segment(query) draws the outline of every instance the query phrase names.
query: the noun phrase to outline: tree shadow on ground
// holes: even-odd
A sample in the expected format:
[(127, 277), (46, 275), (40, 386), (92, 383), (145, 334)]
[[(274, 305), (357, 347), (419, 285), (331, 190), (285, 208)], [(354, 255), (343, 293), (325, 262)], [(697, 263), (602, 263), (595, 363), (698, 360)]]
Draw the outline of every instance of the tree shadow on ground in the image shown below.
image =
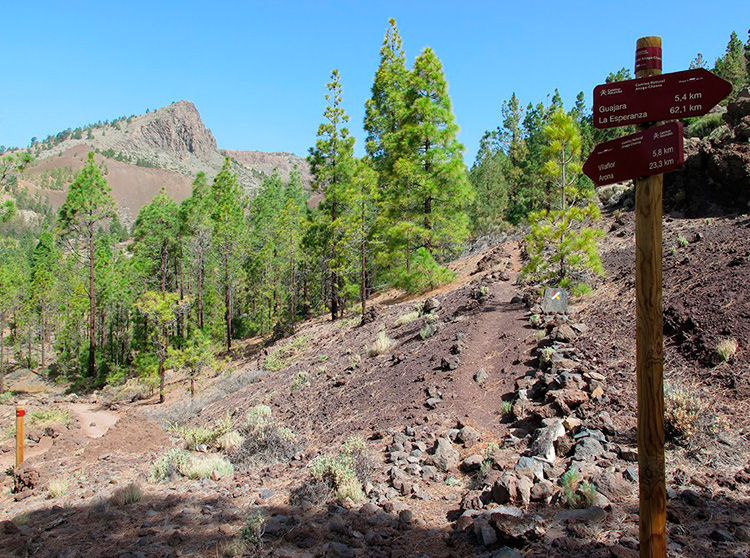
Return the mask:
[[(461, 532), (450, 526), (434, 527), (406, 513), (369, 504), (350, 510), (332, 504), (315, 507), (263, 504), (239, 507), (231, 497), (176, 494), (166, 487), (162, 492), (145, 494), (141, 501), (127, 505), (116, 505), (110, 500), (96, 498), (84, 504), (51, 505), (14, 517), (15, 523), (0, 523), (0, 555), (9, 557), (70, 558), (132, 558), (207, 557), (232, 555), (230, 543), (240, 540), (248, 518), (259, 510), (266, 519), (266, 527), (261, 550), (250, 545), (242, 556), (314, 557), (319, 556), (357, 556), (372, 558), (452, 557), (459, 558), (513, 556), (499, 553), (505, 545), (515, 546), (524, 558), (637, 557), (637, 501), (614, 505), (613, 509), (598, 518), (561, 521), (553, 518), (559, 507), (541, 507), (526, 512), (543, 516), (546, 534), (535, 541), (504, 540), (501, 533), (497, 543), (485, 548), (479, 544), (473, 526)], [(750, 544), (743, 542), (742, 526), (750, 524), (750, 501), (685, 491), (669, 502), (667, 531), (670, 539), (669, 557), (712, 558), (748, 556)]]

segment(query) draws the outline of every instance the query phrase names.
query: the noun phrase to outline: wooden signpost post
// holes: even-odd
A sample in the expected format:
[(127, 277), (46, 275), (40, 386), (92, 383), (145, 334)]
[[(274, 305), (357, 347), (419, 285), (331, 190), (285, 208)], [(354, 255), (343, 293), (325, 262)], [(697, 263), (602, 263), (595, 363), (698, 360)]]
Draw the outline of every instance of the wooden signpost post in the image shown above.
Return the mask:
[(20, 466), (24, 459), (24, 421), (25, 411), (22, 406), (17, 406), (16, 409), (16, 467)]
[(594, 126), (601, 128), (642, 124), (641, 132), (598, 145), (584, 166), (584, 173), (599, 186), (636, 178), (636, 352), (638, 412), (637, 426), (638, 443), (640, 516), (640, 558), (666, 558), (666, 494), (664, 444), (662, 273), (662, 201), (663, 173), (683, 165), (682, 126), (678, 121), (659, 126), (659, 121), (705, 114), (733, 90), (728, 82), (702, 69), (662, 75), (661, 37), (646, 37), (638, 40), (636, 48), (636, 80), (598, 85), (594, 91)]
[[(663, 174), (657, 174), (636, 180), (636, 350), (638, 417), (637, 423), (638, 445), (640, 511), (639, 515), (640, 557), (657, 558), (666, 558), (666, 492), (664, 446), (663, 346), (662, 289), (662, 198)], [(639, 70), (636, 58), (636, 77), (646, 77), (661, 74), (661, 55), (657, 64), (652, 64)], [(656, 49), (661, 53), (661, 37), (647, 37), (638, 40), (637, 51), (645, 48)]]

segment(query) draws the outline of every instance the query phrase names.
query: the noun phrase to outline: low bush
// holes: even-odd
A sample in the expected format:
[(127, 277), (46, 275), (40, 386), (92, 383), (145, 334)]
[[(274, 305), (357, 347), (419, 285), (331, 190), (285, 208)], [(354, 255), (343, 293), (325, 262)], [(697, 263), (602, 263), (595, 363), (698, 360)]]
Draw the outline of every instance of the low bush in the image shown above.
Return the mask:
[(378, 334), (373, 344), (367, 347), (367, 352), (368, 356), (372, 357), (382, 355), (390, 349), (394, 342), (393, 340), (389, 338), (384, 330), (381, 330)]
[(356, 503), (364, 500), (365, 496), (355, 472), (352, 457), (343, 453), (336, 455), (322, 455), (314, 459), (310, 466), (311, 475), (315, 481), (324, 483), (328, 486), (330, 493), (334, 495), (339, 499), (349, 498)]
[(198, 446), (203, 445), (207, 446), (215, 443), (217, 439), (231, 430), (233, 426), (233, 421), (228, 413), (224, 419), (215, 426), (211, 428), (201, 427), (187, 427), (174, 424), (170, 425), (168, 429), (180, 435), (185, 441), (187, 448), (193, 450)]
[(135, 483), (131, 483), (126, 486), (116, 489), (110, 499), (111, 503), (117, 506), (124, 506), (139, 502), (142, 498), (143, 494), (139, 485)]
[(241, 470), (245, 470), (257, 464), (270, 464), (288, 461), (301, 449), (302, 445), (292, 430), (279, 424), (273, 419), (270, 407), (263, 405), (257, 405), (248, 411), (245, 418), (245, 423), (240, 426), (239, 432), (245, 441), (229, 453), (229, 458), (233, 464)]
[(188, 462), (190, 458), (189, 454), (183, 450), (175, 449), (171, 449), (157, 459), (152, 468), (150, 479), (154, 482), (172, 479), (178, 475), (182, 474), (181, 470)]
[(32, 412), (29, 416), (29, 425), (43, 429), (47, 427), (59, 425), (67, 425), (72, 422), (72, 418), (69, 412), (65, 409), (55, 407)]
[(294, 358), (307, 344), (309, 337), (306, 335), (299, 335), (284, 345), (276, 348), (272, 351), (265, 360), (263, 366), (267, 371), (278, 371), (285, 368), (291, 364)]
[(56, 498), (66, 494), (69, 488), (69, 481), (67, 478), (57, 477), (49, 480), (48, 486), (48, 493), (51, 498)]
[(209, 455), (201, 457), (195, 457), (182, 450), (172, 449), (158, 459), (152, 468), (151, 480), (155, 482), (171, 479), (178, 475), (184, 476), (191, 479), (200, 479), (209, 478), (214, 471), (222, 477), (233, 473), (234, 469), (231, 463), (218, 455)]
[(216, 444), (219, 449), (226, 452), (230, 452), (234, 451), (244, 443), (244, 439), (241, 434), (235, 431), (229, 431), (222, 435), (216, 439)]
[(184, 476), (190, 479), (196, 480), (210, 478), (214, 472), (220, 477), (224, 477), (234, 473), (234, 468), (231, 462), (217, 455), (209, 455), (201, 457), (190, 457), (187, 462), (180, 468), (179, 472)]
[(417, 310), (403, 314), (398, 317), (394, 323), (394, 327), (400, 327), (406, 325), (415, 321), (420, 317), (420, 312)]
[(727, 362), (732, 359), (735, 355), (737, 351), (738, 347), (738, 343), (736, 339), (732, 338), (725, 338), (718, 342), (716, 349), (717, 354), (722, 362)]

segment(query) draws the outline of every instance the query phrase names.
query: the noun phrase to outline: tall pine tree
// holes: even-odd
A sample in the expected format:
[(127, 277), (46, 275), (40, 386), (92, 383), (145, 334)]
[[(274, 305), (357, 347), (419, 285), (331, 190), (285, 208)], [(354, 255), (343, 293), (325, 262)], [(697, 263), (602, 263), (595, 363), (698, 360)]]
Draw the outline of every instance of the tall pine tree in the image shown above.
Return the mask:
[(347, 206), (347, 193), (354, 169), (354, 157), (353, 152), (355, 139), (350, 135), (346, 122), (350, 119), (342, 107), (342, 89), (338, 70), (334, 69), (327, 87), (329, 92), (324, 96), (328, 104), (324, 112), (324, 121), (318, 128), (316, 146), (310, 149), (308, 160), (313, 177), (312, 185), (314, 190), (324, 193), (319, 208), (323, 222), (324, 240), (326, 244), (326, 256), (328, 271), (328, 286), (331, 316), (334, 321), (344, 313), (340, 292), (343, 286), (342, 271), (346, 264), (345, 255), (341, 253), (340, 246), (342, 235), (342, 227), (339, 219)]
[(442, 65), (432, 49), (426, 48), (415, 61), (414, 68), (410, 75), (396, 140), (393, 188), (384, 193), (384, 213), (389, 261), (395, 283), (408, 290), (421, 290), (438, 282), (435, 276), (426, 284), (415, 276), (411, 264), (419, 249), (421, 264), (440, 272), (434, 262), (447, 259), (468, 236), (468, 218), (465, 211), (474, 194), (462, 159), (463, 147), (457, 140), (458, 127), (455, 122)]
[(69, 187), (66, 199), (60, 210), (58, 221), (63, 233), (73, 238), (75, 243), (82, 243), (88, 270), (89, 322), (89, 350), (87, 368), (88, 376), (92, 378), (96, 375), (96, 311), (95, 304), (96, 298), (95, 275), (95, 234), (98, 226), (104, 221), (111, 217), (114, 212), (114, 200), (111, 195), (111, 190), (96, 163), (94, 153), (90, 151), (86, 163)]

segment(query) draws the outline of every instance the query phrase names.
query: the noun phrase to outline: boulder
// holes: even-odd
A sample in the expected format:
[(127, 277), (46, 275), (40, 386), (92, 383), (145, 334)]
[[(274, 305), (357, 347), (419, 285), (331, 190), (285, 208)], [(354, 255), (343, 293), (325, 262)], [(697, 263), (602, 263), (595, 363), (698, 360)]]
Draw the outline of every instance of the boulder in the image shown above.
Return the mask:
[(442, 437), (437, 439), (436, 443), (433, 449), (432, 462), (439, 470), (446, 472), (457, 467), (458, 467), (460, 455), (458, 451), (454, 449), (451, 441), (447, 438)]
[(554, 443), (556, 440), (565, 435), (565, 428), (561, 419), (545, 419), (548, 423), (548, 425), (537, 430), (536, 436), (530, 448), (531, 454), (542, 458), (552, 464), (556, 457)]

